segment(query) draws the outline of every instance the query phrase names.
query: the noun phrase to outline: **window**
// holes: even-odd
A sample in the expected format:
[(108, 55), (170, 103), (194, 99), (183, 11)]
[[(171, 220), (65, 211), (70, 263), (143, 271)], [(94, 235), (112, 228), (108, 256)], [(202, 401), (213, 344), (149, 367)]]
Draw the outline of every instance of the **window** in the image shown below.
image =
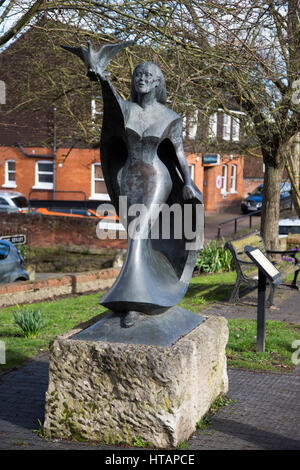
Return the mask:
[(223, 139), (226, 140), (230, 140), (231, 132), (231, 117), (228, 115), (224, 113), (223, 114)]
[(5, 103), (6, 105), (6, 86), (4, 81), (0, 80), (0, 104), (4, 105)]
[(193, 180), (194, 182), (194, 171), (195, 165), (193, 164), (188, 164), (190, 174), (192, 182)]
[(7, 258), (8, 255), (10, 251), (10, 247), (5, 244), (0, 242), (0, 259), (2, 260), (6, 258)]
[(183, 118), (183, 138), (188, 138), (192, 140), (196, 138), (198, 127), (198, 110), (194, 110), (193, 112), (189, 112), (186, 117), (185, 115)]
[(233, 118), (232, 116), (232, 141), (239, 141), (240, 139), (240, 122), (238, 118)]
[(236, 185), (237, 171), (237, 167), (234, 163), (231, 167), (231, 174), (230, 191), (232, 193), (236, 193)]
[(222, 165), (222, 178), (221, 176), (222, 183), (221, 188), (221, 192), (223, 195), (227, 195), (227, 170), (228, 168), (226, 164)]
[(96, 121), (95, 120), (98, 115), (103, 115), (103, 105), (101, 96), (94, 96), (96, 97), (91, 100), (91, 113), (92, 121)]
[(94, 199), (110, 200), (104, 180), (102, 169), (100, 163), (95, 163), (93, 164), (92, 165), (92, 185), (91, 198)]
[(209, 138), (211, 138), (212, 139), (217, 137), (217, 113), (213, 113), (209, 118)]
[(198, 112), (197, 110), (193, 112), (190, 117), (189, 128), (188, 137), (193, 140), (194, 140), (197, 134), (198, 124)]
[(9, 188), (14, 188), (17, 186), (16, 183), (16, 164), (15, 160), (6, 160), (5, 163), (5, 183), (1, 186)]
[(187, 120), (185, 115), (182, 119), (182, 137), (185, 138), (187, 137)]
[(47, 161), (39, 161), (35, 163), (37, 164), (36, 165), (35, 186), (32, 188), (43, 189), (53, 189), (53, 162)]
[(1, 197), (0, 198), (0, 206), (9, 206), (9, 204), (7, 200)]

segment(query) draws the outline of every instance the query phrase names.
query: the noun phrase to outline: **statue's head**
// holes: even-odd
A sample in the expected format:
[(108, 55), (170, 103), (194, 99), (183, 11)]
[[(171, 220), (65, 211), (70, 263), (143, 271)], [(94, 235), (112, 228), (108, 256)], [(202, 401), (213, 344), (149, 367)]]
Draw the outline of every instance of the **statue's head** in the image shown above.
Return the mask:
[(136, 67), (133, 73), (131, 85), (131, 102), (137, 102), (137, 98), (139, 93), (146, 93), (151, 92), (155, 87), (155, 95), (156, 99), (159, 103), (166, 104), (166, 87), (164, 78), (163, 74), (161, 70), (156, 64), (149, 62), (143, 62)]

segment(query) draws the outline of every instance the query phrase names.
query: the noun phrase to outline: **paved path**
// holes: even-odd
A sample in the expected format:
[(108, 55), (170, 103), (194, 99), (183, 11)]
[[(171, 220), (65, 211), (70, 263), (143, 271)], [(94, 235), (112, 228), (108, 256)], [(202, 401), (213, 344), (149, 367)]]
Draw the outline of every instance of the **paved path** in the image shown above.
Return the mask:
[[(286, 374), (246, 371), (248, 370), (229, 369), (229, 391), (228, 396), (231, 400), (229, 405), (220, 409), (207, 429), (195, 433), (188, 442), (188, 450), (225, 450), (244, 450), (248, 449), (265, 450), (269, 449), (286, 450), (300, 450), (300, 365), (292, 373)], [(124, 447), (116, 447), (99, 444), (81, 443), (60, 440), (46, 441), (32, 431), (39, 429), (39, 420), (43, 424), (45, 398), (48, 382), (48, 353), (41, 353), (21, 368), (1, 375), (0, 380), (0, 450), (34, 449), (60, 449), (105, 450), (124, 449)], [(276, 296), (278, 308), (267, 312), (268, 317), (300, 323), (300, 311), (299, 307), (300, 293), (296, 291), (284, 291)], [(225, 302), (207, 308), (207, 313), (221, 314), (228, 318), (237, 317), (255, 317), (256, 311), (255, 301), (251, 306), (251, 297), (246, 297), (236, 308)]]
[[(267, 320), (281, 321), (300, 325), (300, 291), (296, 290), (281, 288), (276, 288), (274, 300), (275, 305), (270, 308), (266, 308), (265, 312)], [(255, 289), (246, 295), (234, 306), (227, 301), (219, 302), (207, 307), (205, 310), (208, 314), (221, 315), (228, 319), (240, 318), (253, 319), (257, 319), (257, 289)]]
[[(220, 410), (213, 418), (207, 429), (197, 432), (189, 439), (188, 450), (232, 450), (258, 449), (300, 450), (300, 430), (299, 426), (300, 406), (300, 374), (257, 373), (249, 371), (229, 369), (229, 391), (228, 395), (231, 400), (230, 404)], [(105, 446), (101, 444), (79, 443), (59, 440), (47, 441), (39, 437), (33, 431), (39, 428), (38, 418), (43, 423), (44, 409), (44, 399), (48, 381), (48, 356), (45, 352), (28, 362), (24, 367), (1, 376), (0, 383), (0, 450), (36, 450), (40, 449), (59, 450), (65, 449), (98, 450), (124, 449), (124, 447)]]

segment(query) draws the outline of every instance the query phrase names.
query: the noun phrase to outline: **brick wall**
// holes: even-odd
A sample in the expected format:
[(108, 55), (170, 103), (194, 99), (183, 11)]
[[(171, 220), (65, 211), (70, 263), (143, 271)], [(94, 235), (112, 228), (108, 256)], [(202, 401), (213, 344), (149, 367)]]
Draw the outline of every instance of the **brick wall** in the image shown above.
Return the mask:
[(263, 184), (264, 179), (263, 178), (258, 178), (244, 179), (244, 188), (243, 197), (248, 197), (248, 193), (250, 193), (261, 184)]
[(0, 285), (0, 307), (46, 300), (52, 299), (64, 295), (89, 292), (107, 289), (112, 285), (121, 269), (112, 269), (91, 272), (60, 276), (54, 278), (35, 281), (29, 281)]
[[(77, 199), (82, 200), (83, 196), (75, 193), (77, 191), (83, 191), (89, 199), (92, 194), (92, 163), (96, 162), (100, 162), (100, 157), (99, 150), (91, 149), (72, 149), (70, 153), (68, 148), (61, 148), (57, 150), (56, 163), (56, 191), (76, 191), (72, 194), (68, 194), (67, 199)], [(28, 198), (30, 193), (35, 187), (36, 183), (35, 178), (37, 161), (53, 161), (46, 156), (52, 154), (52, 150), (45, 148), (24, 148), (30, 155), (33, 151), (35, 155), (43, 155), (46, 157), (26, 157), (18, 147), (0, 147), (0, 189), (5, 183), (5, 161), (10, 159), (16, 161), (16, 188), (8, 188), (21, 192)], [(35, 197), (41, 199), (52, 199), (53, 190), (43, 190), (35, 194)], [(63, 195), (60, 193), (58, 199), (63, 199)]]
[[(204, 166), (204, 177), (203, 190), (205, 209), (207, 211), (229, 211), (239, 206), (242, 197), (244, 184), (243, 179), (243, 158), (237, 155), (231, 157), (224, 155), (221, 159), (220, 165), (208, 166)], [(222, 177), (222, 164), (227, 165), (227, 177), (226, 194), (222, 194), (221, 189), (217, 187), (217, 179)], [(235, 191), (231, 190), (231, 177), (233, 164), (236, 166), (236, 186)]]
[(127, 248), (127, 239), (105, 240), (101, 240), (97, 238), (96, 231), (98, 220), (94, 220), (83, 218), (60, 216), (48, 216), (40, 214), (0, 214), (0, 234), (4, 235), (8, 233), (22, 234), (26, 229), (29, 236), (29, 244), (34, 247), (77, 246), (84, 248)]

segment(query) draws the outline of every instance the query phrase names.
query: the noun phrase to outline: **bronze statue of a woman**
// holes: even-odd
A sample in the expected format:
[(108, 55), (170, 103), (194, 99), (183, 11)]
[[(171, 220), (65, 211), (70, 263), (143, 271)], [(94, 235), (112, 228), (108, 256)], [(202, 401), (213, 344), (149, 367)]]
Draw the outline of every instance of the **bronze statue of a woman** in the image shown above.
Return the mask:
[[(107, 77), (105, 68), (116, 53), (128, 46), (130, 42), (102, 46), (97, 53), (88, 43), (88, 49), (64, 47), (81, 57), (87, 66), (89, 79), (101, 82), (104, 107), (104, 111), (100, 150), (102, 168), (109, 195), (122, 223), (122, 216), (119, 206), (119, 196), (127, 197), (128, 208), (135, 204), (142, 204), (147, 209), (139, 216), (126, 214), (128, 222), (138, 224), (138, 236), (131, 237), (128, 233), (128, 246), (127, 255), (120, 273), (111, 289), (98, 302), (116, 313), (123, 313), (123, 326), (128, 327), (134, 325), (141, 314), (159, 314), (176, 305), (184, 296), (192, 275), (197, 255), (197, 249), (187, 249), (187, 242), (192, 242), (184, 234), (179, 239), (175, 232), (176, 217), (168, 217), (170, 237), (164, 237), (161, 225), (165, 223), (157, 212), (157, 206), (166, 204), (170, 207), (178, 203), (182, 209), (182, 223), (186, 223), (184, 216), (184, 205), (188, 204), (193, 208), (190, 223), (194, 226), (196, 239), (195, 212), (196, 206), (203, 203), (201, 193), (191, 180), (182, 142), (182, 118), (166, 106), (166, 89), (164, 77), (159, 67), (153, 63), (145, 62), (137, 66), (133, 73), (130, 100), (122, 100)], [(151, 237), (151, 231), (155, 223), (160, 224), (158, 237)]]

